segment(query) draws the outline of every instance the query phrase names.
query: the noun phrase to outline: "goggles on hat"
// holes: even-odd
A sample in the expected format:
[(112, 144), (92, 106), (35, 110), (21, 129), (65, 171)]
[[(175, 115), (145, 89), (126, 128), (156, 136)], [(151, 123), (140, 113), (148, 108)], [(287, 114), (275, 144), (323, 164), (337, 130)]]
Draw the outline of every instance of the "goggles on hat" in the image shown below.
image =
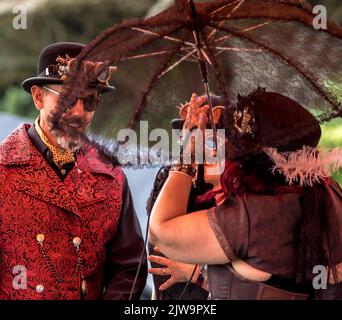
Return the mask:
[[(80, 67), (81, 72), (89, 74), (93, 74), (97, 81), (102, 84), (107, 85), (112, 73), (118, 70), (116, 66), (110, 66), (104, 68), (104, 62), (95, 62), (87, 60), (81, 62)], [(58, 75), (62, 81), (66, 80), (70, 71), (76, 71), (76, 67), (77, 59), (75, 58), (70, 58), (67, 54), (65, 58), (58, 56), (56, 60), (57, 64), (50, 65), (46, 68), (45, 75), (48, 76), (59, 74)]]

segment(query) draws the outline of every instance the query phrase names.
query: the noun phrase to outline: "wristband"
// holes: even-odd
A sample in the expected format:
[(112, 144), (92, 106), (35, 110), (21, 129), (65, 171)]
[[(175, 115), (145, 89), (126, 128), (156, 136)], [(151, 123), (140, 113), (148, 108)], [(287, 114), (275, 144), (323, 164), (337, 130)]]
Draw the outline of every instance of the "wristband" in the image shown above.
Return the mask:
[(177, 164), (172, 166), (169, 172), (169, 174), (173, 172), (181, 172), (186, 174), (192, 178), (194, 178), (196, 174), (196, 169), (190, 164)]

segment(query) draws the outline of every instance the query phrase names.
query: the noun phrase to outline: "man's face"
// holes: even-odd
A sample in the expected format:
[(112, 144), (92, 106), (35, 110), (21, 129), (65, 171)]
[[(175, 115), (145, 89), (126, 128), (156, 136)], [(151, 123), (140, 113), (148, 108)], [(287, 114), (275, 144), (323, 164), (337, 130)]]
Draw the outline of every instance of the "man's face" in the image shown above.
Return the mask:
[(68, 149), (73, 145), (77, 145), (78, 141), (70, 141), (73, 139), (75, 140), (75, 136), (84, 134), (91, 122), (94, 115), (94, 105), (99, 97), (99, 95), (96, 89), (89, 89), (86, 94), (77, 100), (62, 116), (60, 120), (70, 134), (67, 133), (62, 135), (55, 133), (49, 120), (53, 114), (57, 109), (57, 105), (59, 97), (59, 93), (61, 93), (63, 89), (63, 85), (48, 85), (41, 87), (36, 87), (32, 94), (35, 99), (34, 95), (40, 95), (42, 101), (41, 106), (37, 106), (36, 100), (35, 103), (40, 112), (40, 125), (43, 131), (48, 137), (51, 142), (64, 149)]

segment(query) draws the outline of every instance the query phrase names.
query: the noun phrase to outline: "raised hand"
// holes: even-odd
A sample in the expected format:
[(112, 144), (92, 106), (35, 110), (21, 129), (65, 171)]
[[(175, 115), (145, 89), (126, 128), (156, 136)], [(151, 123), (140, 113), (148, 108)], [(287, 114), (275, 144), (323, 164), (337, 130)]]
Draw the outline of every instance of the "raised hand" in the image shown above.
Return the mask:
[(190, 101), (188, 111), (184, 125), (184, 129), (191, 129), (195, 127), (200, 128), (198, 129), (204, 130), (208, 121), (207, 110), (208, 112), (209, 106), (207, 105), (201, 106), (206, 99), (206, 98), (207, 97), (203, 96), (198, 97), (194, 92), (193, 94)]

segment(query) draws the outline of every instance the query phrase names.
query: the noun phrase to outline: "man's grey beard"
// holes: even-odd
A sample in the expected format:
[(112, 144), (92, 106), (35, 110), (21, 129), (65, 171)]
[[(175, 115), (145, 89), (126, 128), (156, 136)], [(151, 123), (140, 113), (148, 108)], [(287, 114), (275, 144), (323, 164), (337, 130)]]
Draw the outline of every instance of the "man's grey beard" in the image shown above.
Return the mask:
[(78, 138), (72, 137), (74, 138), (68, 137), (64, 136), (58, 136), (56, 140), (58, 145), (61, 149), (69, 152), (73, 152), (80, 147), (81, 143), (81, 139), (80, 137)]
[[(59, 123), (61, 127), (59, 129), (55, 130), (55, 134), (57, 143), (60, 148), (66, 151), (72, 152), (80, 148), (82, 140), (88, 127), (85, 123), (82, 118), (77, 117), (73, 117), (67, 120), (61, 119)], [(73, 124), (80, 126), (79, 129), (77, 129), (71, 126)]]

